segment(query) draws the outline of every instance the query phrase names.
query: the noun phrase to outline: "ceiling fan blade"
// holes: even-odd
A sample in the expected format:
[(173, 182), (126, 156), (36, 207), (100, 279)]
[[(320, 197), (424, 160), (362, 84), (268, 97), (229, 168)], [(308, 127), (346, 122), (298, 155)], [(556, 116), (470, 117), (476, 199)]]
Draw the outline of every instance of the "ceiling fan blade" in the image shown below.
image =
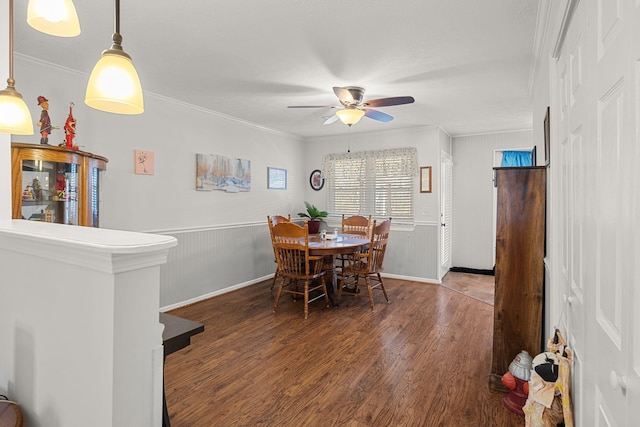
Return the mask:
[(399, 105), (408, 104), (415, 102), (414, 98), (410, 96), (403, 96), (399, 97), (392, 97), (369, 100), (364, 103), (364, 106), (371, 107), (379, 107)]
[(369, 109), (365, 109), (365, 116), (378, 121), (384, 122), (388, 122), (394, 119), (392, 116), (377, 110)]
[(341, 107), (334, 106), (330, 106), (324, 105), (326, 106), (289, 106), (286, 108), (339, 108)]
[(325, 125), (328, 125), (333, 123), (337, 121), (339, 118), (340, 117), (335, 114), (334, 114), (331, 116), (325, 117), (325, 119), (323, 123), (321, 124)]
[(345, 88), (339, 87), (333, 87), (334, 92), (340, 101), (343, 105), (348, 105), (352, 104), (356, 101), (355, 100), (351, 92)]

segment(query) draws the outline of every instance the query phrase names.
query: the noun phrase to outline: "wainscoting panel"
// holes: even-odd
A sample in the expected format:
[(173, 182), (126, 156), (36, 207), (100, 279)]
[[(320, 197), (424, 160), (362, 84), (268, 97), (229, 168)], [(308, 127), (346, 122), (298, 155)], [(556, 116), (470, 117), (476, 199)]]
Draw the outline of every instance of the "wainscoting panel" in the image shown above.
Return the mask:
[(160, 290), (160, 307), (177, 305), (225, 290), (245, 284), (249, 284), (273, 274), (276, 266), (266, 220), (264, 223), (191, 230), (166, 232), (160, 233), (175, 237), (178, 241), (178, 245), (170, 251), (167, 263), (161, 267)]
[(413, 230), (392, 230), (390, 234), (387, 250), (385, 254), (384, 267), (385, 273), (420, 279), (438, 280), (438, 223), (418, 223)]
[[(170, 250), (167, 263), (160, 267), (160, 307), (166, 309), (174, 308), (267, 279), (271, 278), (276, 268), (272, 247), (267, 225), (265, 222), (185, 230), (166, 230), (155, 233), (176, 237), (178, 245)], [(438, 223), (420, 223), (411, 228), (401, 226), (391, 232), (385, 260), (385, 273), (397, 277), (422, 281), (437, 281), (438, 256), (437, 251)]]

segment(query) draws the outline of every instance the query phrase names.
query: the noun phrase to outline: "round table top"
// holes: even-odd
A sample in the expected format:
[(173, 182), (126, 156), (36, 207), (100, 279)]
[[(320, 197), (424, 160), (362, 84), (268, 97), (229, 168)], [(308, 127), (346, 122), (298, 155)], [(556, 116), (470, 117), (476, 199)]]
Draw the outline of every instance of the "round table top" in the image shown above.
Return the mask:
[(336, 238), (322, 240), (320, 234), (309, 234), (309, 250), (311, 255), (331, 255), (352, 253), (360, 248), (369, 244), (371, 240), (361, 235), (349, 234), (338, 234)]

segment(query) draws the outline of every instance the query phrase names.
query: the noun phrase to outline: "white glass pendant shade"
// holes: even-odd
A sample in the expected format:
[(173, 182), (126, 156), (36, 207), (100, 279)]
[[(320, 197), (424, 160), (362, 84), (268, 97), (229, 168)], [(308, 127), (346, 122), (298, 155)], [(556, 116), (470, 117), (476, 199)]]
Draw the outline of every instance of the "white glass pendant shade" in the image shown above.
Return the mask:
[(30, 26), (37, 30), (47, 34), (62, 37), (73, 37), (79, 35), (81, 31), (79, 22), (76, 10), (72, 0), (29, 0), (27, 12), (27, 21)]
[(339, 110), (335, 113), (343, 123), (350, 126), (359, 122), (360, 119), (365, 115), (365, 111), (359, 109), (351, 108)]
[(19, 135), (30, 135), (34, 134), (34, 127), (30, 112), (20, 93), (16, 92), (11, 84), (4, 90), (0, 91), (0, 133), (5, 133)]
[(143, 95), (140, 80), (131, 60), (126, 53), (114, 52), (114, 48), (104, 52), (90, 75), (85, 97), (85, 103), (92, 108), (108, 112), (120, 114), (140, 114), (144, 112), (144, 106)]

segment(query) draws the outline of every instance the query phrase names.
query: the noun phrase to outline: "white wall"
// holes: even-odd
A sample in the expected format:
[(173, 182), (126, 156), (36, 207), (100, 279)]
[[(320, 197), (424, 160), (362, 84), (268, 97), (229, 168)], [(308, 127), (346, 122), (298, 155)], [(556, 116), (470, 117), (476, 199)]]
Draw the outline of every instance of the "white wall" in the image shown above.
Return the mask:
[[(104, 177), (101, 200), (100, 226), (104, 228), (149, 231), (262, 221), (270, 214), (291, 212), (296, 204), (302, 204), (306, 171), (301, 162), (304, 147), (296, 137), (270, 131), (153, 94), (145, 94), (145, 111), (143, 115), (129, 116), (106, 113), (91, 109), (84, 104), (84, 94), (88, 75), (65, 69), (18, 55), (16, 59), (16, 74), (20, 76), (21, 90), (35, 121), (41, 115), (35, 99), (42, 94), (50, 100), (49, 114), (54, 125), (63, 125), (68, 113), (69, 102), (73, 101), (77, 127), (75, 142), (84, 150), (107, 157), (109, 161)], [(195, 153), (216, 154), (251, 160), (252, 187), (250, 192), (231, 194), (220, 191), (202, 192), (195, 190)], [(155, 152), (155, 175), (134, 175), (134, 149), (149, 150)], [(266, 190), (267, 165), (288, 169), (289, 186), (287, 191)], [(64, 133), (59, 129), (49, 136), (49, 143), (58, 145), (64, 138)], [(16, 142), (39, 143), (40, 135), (13, 137)]]
[[(419, 166), (432, 166), (432, 193), (419, 193), (419, 176), (415, 177), (414, 213), (415, 227), (400, 227), (392, 225), (388, 251), (385, 256), (385, 271), (398, 277), (438, 282), (439, 278), (438, 259), (438, 242), (440, 230), (439, 222), (440, 214), (439, 200), (440, 192), (440, 158), (442, 149), (448, 150), (450, 146), (450, 136), (438, 126), (419, 127), (397, 130), (384, 130), (384, 124), (380, 124), (381, 130), (377, 132), (349, 134), (348, 128), (338, 121), (332, 125), (344, 127), (344, 135), (340, 136), (311, 138), (307, 140), (305, 150), (307, 173), (306, 200), (321, 208), (327, 208), (326, 188), (319, 191), (312, 190), (308, 183), (308, 175), (315, 169), (321, 169), (324, 156), (329, 153), (346, 152), (349, 148), (351, 152), (403, 147), (417, 147)], [(338, 224), (335, 219), (329, 222), (331, 227)]]
[(521, 148), (537, 146), (538, 158), (544, 151), (543, 139), (534, 141), (532, 130), (453, 137), (453, 218), (454, 226), (453, 231), (452, 266), (479, 269), (492, 269), (494, 265), (493, 208), (493, 152), (497, 149)]
[[(145, 93), (145, 113), (138, 116), (123, 116), (96, 111), (85, 106), (83, 100), (88, 75), (23, 56), (16, 56), (16, 74), (20, 75), (22, 92), (35, 120), (41, 115), (36, 100), (40, 94), (50, 99), (49, 114), (54, 125), (64, 124), (72, 100), (78, 125), (75, 142), (84, 150), (107, 157), (109, 161), (101, 192), (100, 227), (167, 234), (178, 238), (178, 249), (172, 250), (161, 276), (161, 307), (169, 307), (263, 279), (274, 271), (272, 255), (263, 243), (268, 242), (264, 217), (274, 214), (296, 214), (304, 209), (305, 199), (323, 208), (326, 204), (324, 191), (314, 192), (307, 183), (312, 169), (321, 169), (323, 154), (347, 149), (350, 139), (345, 125), (344, 136), (313, 139), (305, 142), (296, 137), (262, 128), (154, 94)], [(390, 246), (397, 246), (389, 255), (388, 272), (399, 276), (428, 280), (438, 280), (437, 258), (439, 225), (439, 182), (440, 150), (450, 146), (450, 137), (439, 127), (421, 127), (396, 131), (386, 131), (381, 123), (381, 132), (351, 135), (351, 150), (413, 146), (418, 148), (419, 166), (433, 165), (433, 194), (416, 194), (416, 225), (420, 230), (403, 230)], [(249, 193), (200, 192), (195, 190), (195, 153), (217, 154), (252, 160), (252, 189)], [(155, 155), (155, 175), (134, 175), (134, 149), (152, 150)], [(288, 169), (288, 187), (286, 191), (266, 190), (267, 166)], [(15, 141), (39, 144), (39, 134), (27, 137), (14, 137)], [(49, 142), (55, 144), (64, 140), (62, 131), (54, 131)], [(233, 230), (244, 237), (236, 241), (229, 239), (227, 230)], [(407, 254), (422, 253), (424, 258), (414, 262)], [(186, 231), (203, 234), (203, 240), (185, 235)], [(239, 268), (239, 261), (253, 268)], [(192, 241), (193, 247), (180, 247)]]
[[(0, 133), (0, 219), (11, 219), (11, 151), (10, 147), (11, 135)], [(6, 80), (9, 76), (9, 63), (8, 59), (9, 49), (9, 36), (8, 31), (3, 30), (9, 26), (9, 14), (4, 12), (9, 10), (9, 0), (0, 0), (0, 29), (0, 60), (0, 89), (6, 88)]]
[[(436, 126), (410, 128), (399, 130), (384, 130), (384, 124), (380, 124), (381, 131), (374, 132), (349, 134), (347, 127), (340, 122), (336, 122), (331, 126), (342, 126), (344, 130), (344, 136), (334, 136), (313, 138), (307, 139), (305, 150), (307, 180), (312, 170), (322, 168), (322, 163), (325, 155), (330, 153), (345, 152), (350, 148), (352, 152), (403, 147), (416, 147), (418, 152), (418, 166), (432, 166), (433, 184), (433, 193), (419, 193), (419, 178), (416, 174), (415, 215), (415, 220), (419, 222), (439, 220), (439, 181), (440, 153), (441, 145), (445, 145), (443, 141), (449, 139), (448, 135), (440, 128)], [(326, 207), (326, 190), (314, 191), (307, 185), (305, 195), (309, 202), (313, 203), (320, 207)]]

